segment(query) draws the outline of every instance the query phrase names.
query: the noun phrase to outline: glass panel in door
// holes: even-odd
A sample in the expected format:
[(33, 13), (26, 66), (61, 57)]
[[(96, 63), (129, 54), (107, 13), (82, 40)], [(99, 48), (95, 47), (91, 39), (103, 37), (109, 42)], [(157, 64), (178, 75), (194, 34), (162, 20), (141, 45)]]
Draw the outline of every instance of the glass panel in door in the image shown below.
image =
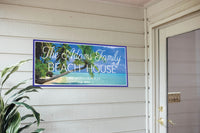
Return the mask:
[(168, 133), (200, 133), (200, 30), (197, 30), (174, 36), (167, 39), (168, 43), (167, 44), (167, 61), (168, 87), (167, 85), (168, 91)]

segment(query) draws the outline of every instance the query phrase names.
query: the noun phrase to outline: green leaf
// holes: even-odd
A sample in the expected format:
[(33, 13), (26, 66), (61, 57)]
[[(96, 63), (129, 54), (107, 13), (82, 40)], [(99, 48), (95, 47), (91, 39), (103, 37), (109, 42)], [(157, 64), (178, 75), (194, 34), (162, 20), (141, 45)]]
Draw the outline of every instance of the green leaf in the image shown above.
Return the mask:
[(9, 124), (8, 128), (6, 129), (6, 133), (17, 133), (20, 126), (21, 120), (21, 118), (19, 112), (16, 112), (14, 116), (13, 115), (12, 120)]
[(40, 128), (38, 129), (31, 133), (40, 133), (45, 130), (44, 128)]
[(19, 129), (18, 133), (21, 133), (24, 129), (28, 128), (32, 125), (36, 123), (36, 121), (32, 122), (28, 124), (27, 124), (24, 126), (20, 128)]
[(1, 78), (9, 71), (15, 66), (10, 66), (12, 67), (8, 67), (3, 70), (1, 74)]
[(34, 115), (32, 114), (28, 114), (26, 115), (22, 117), (21, 116), (21, 121), (22, 121), (28, 118), (34, 117)]
[(18, 111), (18, 107), (16, 106), (11, 110), (7, 110), (6, 114), (8, 114), (4, 116), (4, 121), (6, 121), (4, 125), (5, 129), (7, 129), (12, 121), (13, 121), (13, 118)]
[(19, 66), (15, 66), (11, 71), (6, 77), (3, 81), (2, 83), (2, 87), (3, 85), (8, 78), (9, 78), (12, 73), (16, 72), (19, 68)]
[(5, 117), (6, 118), (12, 111), (13, 110), (15, 109), (15, 104), (11, 103), (12, 104), (9, 104), (4, 107)]
[(26, 60), (20, 61), (17, 65), (5, 68), (2, 72), (1, 75), (2, 78), (6, 73), (10, 72), (3, 81), (2, 83), (2, 87), (5, 82), (10, 76), (10, 75), (18, 70), (20, 65), (31, 60), (32, 59), (28, 59)]
[(38, 87), (30, 85), (31, 86), (28, 86), (25, 88), (19, 91), (18, 94), (20, 94), (24, 92), (38, 89), (41, 89), (41, 87)]
[(26, 81), (24, 81), (20, 83), (8, 90), (5, 94), (6, 95), (7, 95), (11, 92), (17, 88), (21, 85), (26, 83)]
[(23, 60), (19, 62), (19, 65), (23, 64), (23, 63), (33, 60), (31, 59), (26, 59), (28, 60)]
[(13, 101), (19, 101), (23, 99), (31, 99), (27, 96), (22, 96), (17, 98)]
[(31, 106), (23, 102), (12, 102), (17, 105), (22, 105), (33, 112), (33, 114), (37, 121), (37, 125), (39, 126), (40, 122), (40, 114)]
[[(36, 87), (31, 85), (29, 86), (25, 87), (27, 88), (22, 89), (19, 91), (15, 93), (11, 96), (10, 96), (8, 100), (12, 98), (22, 96), (24, 93), (37, 92), (39, 92), (35, 89), (41, 89), (41, 87)], [(15, 98), (15, 99), (16, 99), (17, 98)]]
[(4, 102), (1, 96), (0, 97), (0, 114), (4, 108)]

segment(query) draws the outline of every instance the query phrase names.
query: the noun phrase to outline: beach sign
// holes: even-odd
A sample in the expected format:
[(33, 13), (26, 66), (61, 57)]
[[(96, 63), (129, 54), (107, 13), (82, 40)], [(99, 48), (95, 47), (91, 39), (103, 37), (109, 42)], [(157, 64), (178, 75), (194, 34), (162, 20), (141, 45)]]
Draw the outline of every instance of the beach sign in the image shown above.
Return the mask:
[(33, 86), (52, 87), (128, 87), (128, 79), (127, 56), (127, 51), (126, 46), (107, 45), (86, 43), (70, 42), (55, 41), (43, 40), (33, 40)]

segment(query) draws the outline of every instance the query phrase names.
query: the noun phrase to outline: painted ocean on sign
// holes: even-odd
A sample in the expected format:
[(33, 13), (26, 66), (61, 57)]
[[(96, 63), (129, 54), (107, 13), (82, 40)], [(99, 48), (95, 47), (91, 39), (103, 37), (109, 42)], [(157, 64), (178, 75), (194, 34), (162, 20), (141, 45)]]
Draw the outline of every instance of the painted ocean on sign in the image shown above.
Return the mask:
[(48, 86), (46, 85), (65, 86), (127, 86), (128, 82), (127, 81), (127, 66), (126, 51), (126, 47), (120, 46), (112, 46), (104, 45), (88, 44), (69, 42), (57, 42), (49, 41), (35, 40), (34, 43), (34, 84), (37, 85)]

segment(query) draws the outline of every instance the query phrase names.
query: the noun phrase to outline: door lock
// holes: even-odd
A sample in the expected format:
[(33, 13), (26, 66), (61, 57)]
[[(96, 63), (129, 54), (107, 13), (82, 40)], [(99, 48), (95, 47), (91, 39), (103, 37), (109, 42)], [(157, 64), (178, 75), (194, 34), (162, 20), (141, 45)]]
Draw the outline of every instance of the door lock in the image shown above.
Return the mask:
[(160, 112), (163, 112), (163, 106), (161, 106), (158, 108)]

